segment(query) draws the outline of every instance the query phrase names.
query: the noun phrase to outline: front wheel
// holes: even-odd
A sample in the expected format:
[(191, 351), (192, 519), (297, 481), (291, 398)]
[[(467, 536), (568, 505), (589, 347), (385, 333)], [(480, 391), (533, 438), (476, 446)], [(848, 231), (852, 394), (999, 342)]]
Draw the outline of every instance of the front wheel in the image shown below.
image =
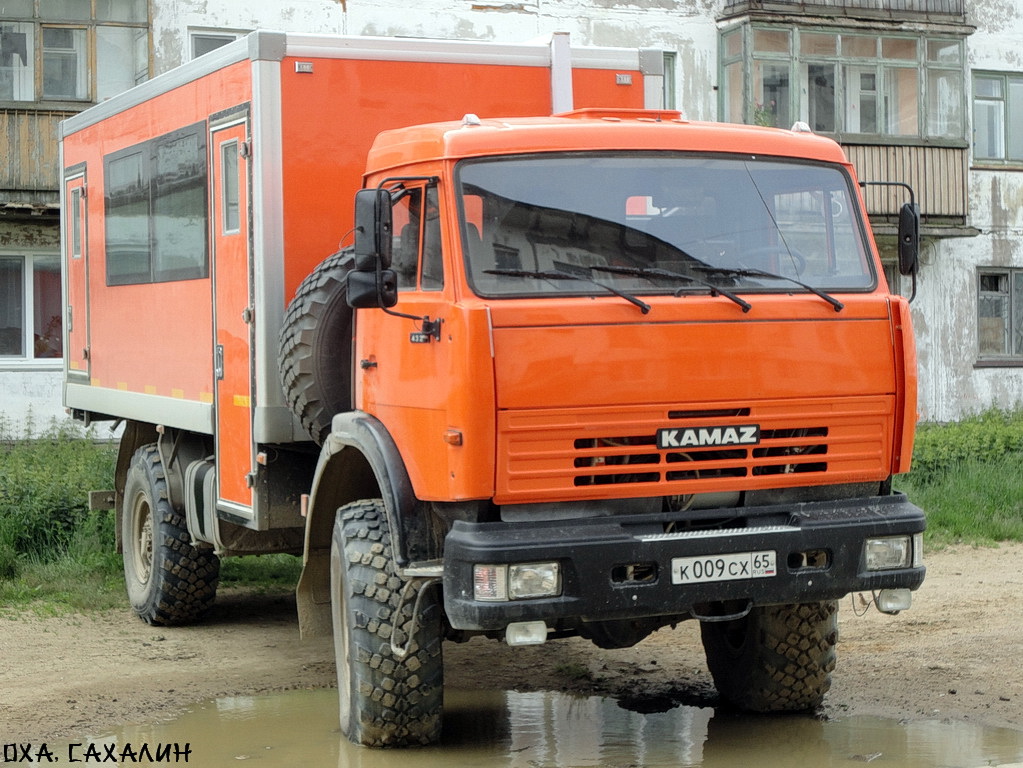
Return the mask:
[(192, 543), (183, 518), (170, 503), (163, 461), (155, 444), (140, 447), (133, 456), (126, 479), (121, 520), (125, 582), (130, 603), (136, 614), (150, 625), (184, 624), (200, 618), (214, 602), (219, 578), (220, 559), (210, 550), (196, 547)]
[(377, 747), (426, 745), (437, 741), (441, 734), (443, 682), (441, 606), (437, 586), (409, 582), (400, 576), (392, 554), (390, 534), (383, 502), (377, 499), (353, 502), (338, 509), (332, 536), (330, 563), (331, 607), (338, 686), (340, 727), (348, 739), (357, 744)]
[(835, 668), (837, 635), (837, 601), (753, 607), (748, 615), (738, 620), (701, 623), (701, 634), (709, 668), (720, 695), (731, 704), (743, 710), (759, 712), (809, 711), (819, 707), (831, 684), (831, 673)]

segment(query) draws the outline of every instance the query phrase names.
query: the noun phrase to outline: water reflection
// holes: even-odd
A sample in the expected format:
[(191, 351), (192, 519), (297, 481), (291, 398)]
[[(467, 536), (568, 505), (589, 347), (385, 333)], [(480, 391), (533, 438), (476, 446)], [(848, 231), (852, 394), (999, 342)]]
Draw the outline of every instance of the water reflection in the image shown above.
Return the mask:
[(887, 768), (917, 768), (995, 766), (1023, 761), (1023, 731), (983, 728), (968, 724), (927, 721), (903, 723), (872, 717), (853, 717), (825, 722), (806, 717), (752, 717), (684, 705), (661, 712), (638, 712), (624, 709), (615, 700), (547, 692), (451, 691), (447, 693), (444, 744), (416, 750), (371, 750), (348, 745), (337, 729), (334, 690), (292, 692), (258, 697), (228, 697), (196, 706), (175, 720), (153, 726), (126, 726), (95, 743), (139, 746), (189, 742), (191, 765), (222, 767), (251, 759), (267, 766), (324, 766), (328, 768), (424, 768), (474, 767), (485, 768), (615, 768), (626, 767), (772, 768), (850, 766), (872, 763)]

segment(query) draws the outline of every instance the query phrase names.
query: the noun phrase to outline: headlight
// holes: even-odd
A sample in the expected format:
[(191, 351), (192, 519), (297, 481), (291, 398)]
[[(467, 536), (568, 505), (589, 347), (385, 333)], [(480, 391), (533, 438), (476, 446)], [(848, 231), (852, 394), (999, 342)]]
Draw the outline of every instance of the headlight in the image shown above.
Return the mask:
[(559, 563), (538, 563), (536, 564), (516, 564), (509, 566), (508, 583), (509, 598), (513, 600), (554, 596), (560, 593)]
[(865, 562), (867, 571), (878, 571), (908, 568), (913, 561), (913, 553), (912, 538), (908, 535), (890, 537), (867, 539), (864, 545)]
[(478, 564), (473, 567), (474, 599), (481, 601), (504, 601), (558, 596), (561, 592), (560, 567), (555, 561), (549, 563), (505, 564)]

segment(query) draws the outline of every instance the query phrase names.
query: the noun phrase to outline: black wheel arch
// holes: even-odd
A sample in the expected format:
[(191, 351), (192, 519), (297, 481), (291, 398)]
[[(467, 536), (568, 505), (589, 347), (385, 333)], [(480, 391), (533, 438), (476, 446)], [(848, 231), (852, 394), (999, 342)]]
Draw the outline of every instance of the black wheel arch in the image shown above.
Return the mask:
[(362, 411), (351, 411), (335, 415), (331, 430), (323, 442), (307, 506), (303, 572), (297, 590), (302, 635), (317, 635), (330, 630), (329, 606), (322, 600), (328, 593), (329, 572), (327, 567), (336, 510), (356, 500), (378, 498), (382, 500), (391, 535), (393, 555), (396, 565), (402, 567), (415, 560), (434, 555), (430, 550), (429, 515), (425, 505), (416, 496), (404, 461), (391, 434), (380, 420)]

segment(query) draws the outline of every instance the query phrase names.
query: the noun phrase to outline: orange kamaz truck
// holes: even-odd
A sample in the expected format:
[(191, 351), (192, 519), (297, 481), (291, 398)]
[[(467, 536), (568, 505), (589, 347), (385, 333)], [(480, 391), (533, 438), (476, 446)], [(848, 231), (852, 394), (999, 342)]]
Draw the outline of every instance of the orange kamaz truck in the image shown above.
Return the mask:
[[(813, 710), (829, 688), (835, 658), (837, 600), (852, 592), (869, 593), (884, 612), (905, 610), (922, 579), (923, 513), (892, 488), (892, 478), (909, 468), (916, 416), (915, 350), (907, 300), (889, 291), (853, 170), (837, 143), (809, 132), (690, 122), (661, 106), (660, 52), (572, 47), (563, 35), (538, 45), (349, 38), (258, 32), (66, 120), (62, 126), (67, 408), (80, 420), (123, 422), (113, 494), (128, 594), (134, 612), (154, 625), (199, 619), (214, 601), (221, 557), (282, 551), (304, 557), (297, 602), (302, 634), (334, 633), (342, 731), (357, 744), (398, 746), (433, 742), (442, 732), (442, 645), (483, 635), (516, 646), (580, 635), (605, 648), (630, 647), (661, 627), (698, 620), (711, 674), (724, 700), (752, 711)], [(915, 271), (919, 214), (910, 203), (900, 226), (900, 268)]]

